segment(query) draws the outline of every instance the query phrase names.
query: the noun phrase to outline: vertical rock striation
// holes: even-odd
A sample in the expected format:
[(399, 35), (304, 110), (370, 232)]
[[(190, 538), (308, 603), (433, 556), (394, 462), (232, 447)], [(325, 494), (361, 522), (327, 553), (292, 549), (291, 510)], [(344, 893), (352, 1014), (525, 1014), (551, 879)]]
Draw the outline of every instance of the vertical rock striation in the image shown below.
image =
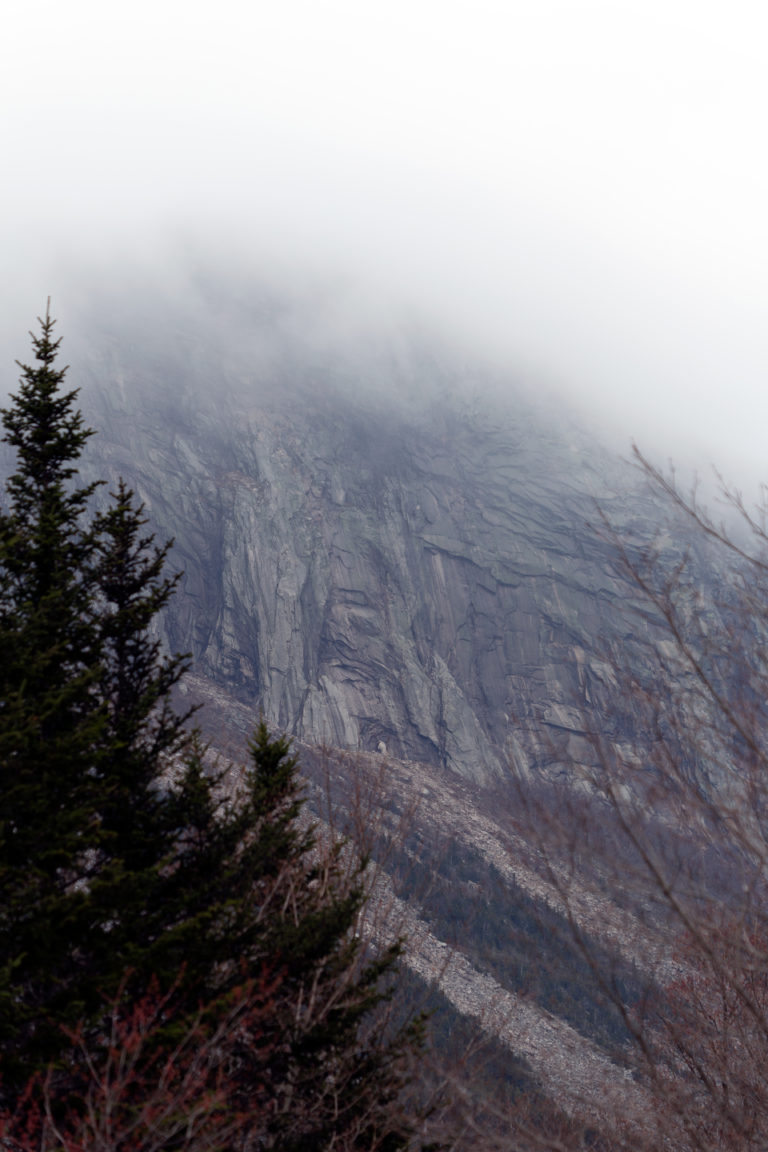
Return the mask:
[(125, 335), (90, 342), (84, 398), (97, 429), (95, 470), (126, 476), (146, 503), (155, 528), (175, 537), (174, 559), (184, 571), (182, 589), (165, 621), (169, 645), (194, 654), (196, 671), (303, 741), (376, 751), (382, 741), (391, 755), (447, 767), (481, 783), (504, 772), (511, 758), (522, 768), (577, 751), (582, 721), (571, 705), (588, 698), (600, 676), (600, 663), (586, 653), (622, 598), (604, 546), (587, 523), (593, 516), (591, 493), (603, 490), (607, 458), (577, 435), (521, 402), (470, 398), (457, 373), (418, 351), (407, 358), (301, 350), (286, 342), (265, 355), (220, 348), (188, 333), (186, 339), (133, 344)]

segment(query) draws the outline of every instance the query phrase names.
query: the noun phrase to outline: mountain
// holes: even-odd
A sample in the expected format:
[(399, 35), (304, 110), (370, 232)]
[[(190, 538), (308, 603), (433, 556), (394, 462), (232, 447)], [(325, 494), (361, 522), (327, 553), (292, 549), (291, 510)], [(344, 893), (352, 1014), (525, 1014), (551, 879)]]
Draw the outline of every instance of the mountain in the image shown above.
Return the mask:
[(617, 663), (637, 659), (655, 626), (620, 570), (601, 515), (622, 530), (648, 534), (658, 510), (634, 472), (587, 434), (554, 399), (539, 397), (424, 330), (353, 323), (330, 301), (202, 282), (190, 299), (99, 302), (64, 346), (87, 418), (98, 431), (86, 455), (85, 478), (124, 476), (145, 503), (153, 530), (175, 539), (171, 562), (184, 572), (179, 591), (161, 624), (168, 647), (195, 657), (185, 692), (204, 706), (199, 719), (215, 748), (237, 758), (258, 714), (297, 741), (315, 811), (364, 835), (381, 866), (376, 883), (371, 933), (407, 931), (413, 986), (428, 992), (445, 1045), (465, 1034), (457, 1022), (471, 1020), (489, 1037), (495, 1080), (532, 1076), (557, 1100), (567, 1091), (583, 1100), (618, 1093), (624, 1109), (642, 1108), (621, 1066), (626, 1027), (582, 945), (604, 959), (628, 998), (639, 995), (640, 977), (666, 963), (667, 944), (627, 896), (610, 890), (596, 870), (573, 871), (574, 847), (558, 872), (536, 842), (541, 829), (525, 813), (559, 813), (575, 802), (591, 826), (601, 827), (607, 815), (579, 790), (580, 770), (595, 758), (594, 730), (619, 747), (634, 722), (629, 704), (611, 700)]
[(613, 570), (611, 550), (596, 530), (595, 496), (611, 511), (618, 503), (609, 485), (632, 482), (604, 450), (562, 416), (473, 365), (457, 369), (448, 349), (398, 335), (321, 345), (300, 335), (297, 317), (267, 298), (242, 317), (242, 341), (212, 320), (207, 326), (179, 316), (164, 331), (117, 325), (92, 339), (78, 368), (89, 417), (100, 432), (94, 443), (94, 473), (125, 476), (135, 486), (160, 534), (175, 537), (173, 560), (184, 572), (182, 587), (164, 624), (170, 648), (192, 651), (196, 674), (305, 743), (387, 754), (450, 770), (477, 784), (503, 778), (510, 764), (531, 771), (563, 754), (578, 759), (583, 723), (573, 706), (591, 699), (606, 674), (594, 646), (598, 633), (626, 633), (625, 589)]

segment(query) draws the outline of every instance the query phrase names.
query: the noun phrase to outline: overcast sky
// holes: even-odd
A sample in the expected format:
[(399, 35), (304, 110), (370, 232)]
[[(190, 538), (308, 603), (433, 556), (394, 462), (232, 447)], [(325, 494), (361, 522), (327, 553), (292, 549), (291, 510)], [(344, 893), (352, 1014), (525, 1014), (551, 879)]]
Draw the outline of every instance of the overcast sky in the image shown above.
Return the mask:
[(740, 479), (763, 467), (768, 425), (768, 14), (765, 2), (689, 0), (497, 0), (151, 0), (117, 6), (96, 0), (4, 0), (0, 46), (0, 232), (3, 260), (0, 339), (24, 354), (24, 333), (49, 292), (63, 318), (70, 299), (113, 276), (160, 277), (193, 238), (223, 261), (297, 277), (342, 277), (369, 298), (403, 299), (506, 360), (519, 376), (559, 388), (609, 415), (622, 449), (632, 434), (654, 450), (714, 460)]

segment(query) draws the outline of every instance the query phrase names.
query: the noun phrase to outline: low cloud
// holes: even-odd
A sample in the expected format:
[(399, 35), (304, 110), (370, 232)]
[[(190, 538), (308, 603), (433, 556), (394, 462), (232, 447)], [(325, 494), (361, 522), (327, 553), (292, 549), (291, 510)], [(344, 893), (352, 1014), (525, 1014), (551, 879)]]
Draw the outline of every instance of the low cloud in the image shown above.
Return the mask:
[(102, 299), (153, 299), (159, 310), (193, 298), (203, 269), (242, 285), (270, 282), (296, 297), (336, 293), (345, 306), (327, 310), (329, 339), (344, 336), (345, 326), (429, 324), (495, 363), (513, 381), (565, 395), (624, 450), (633, 435), (656, 454), (718, 464), (747, 483), (762, 469), (768, 369), (764, 319), (768, 298), (768, 227), (764, 222), (768, 183), (758, 118), (768, 95), (749, 6), (738, 6), (725, 26), (709, 8), (682, 2), (639, 4), (393, 3), (377, 14), (356, 3), (256, 5), (248, 18), (227, 1), (212, 12), (171, 2), (159, 11), (140, 0), (130, 19), (114, 17), (86, 0), (32, 15), (14, 4), (5, 45), (3, 151), (9, 175), (0, 191), (4, 260), (0, 352), (6, 358), (25, 354), (24, 333), (51, 293), (64, 335)]

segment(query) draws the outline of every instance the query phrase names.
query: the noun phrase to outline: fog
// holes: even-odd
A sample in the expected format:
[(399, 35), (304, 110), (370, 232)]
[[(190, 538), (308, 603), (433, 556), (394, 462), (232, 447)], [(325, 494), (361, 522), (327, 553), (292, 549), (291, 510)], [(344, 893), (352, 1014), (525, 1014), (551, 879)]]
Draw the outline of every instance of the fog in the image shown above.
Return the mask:
[[(0, 50), (0, 140), (4, 159), (0, 219), (4, 265), (0, 346), (13, 384), (12, 357), (26, 354), (25, 333), (50, 293), (64, 335), (104, 297), (151, 299), (157, 311), (196, 299), (191, 284), (202, 268), (242, 284), (272, 282), (300, 296), (336, 292), (349, 308), (349, 323), (429, 324), (504, 368), (512, 384), (568, 399), (623, 452), (633, 437), (657, 457), (718, 466), (744, 486), (763, 474), (768, 372), (768, 164), (763, 140), (768, 76), (761, 4), (747, 2), (507, 0), (349, 0), (256, 0), (250, 5), (138, 0), (126, 10), (86, 0), (31, 5), (9, 0)], [(334, 310), (336, 335), (344, 338), (343, 309)]]

